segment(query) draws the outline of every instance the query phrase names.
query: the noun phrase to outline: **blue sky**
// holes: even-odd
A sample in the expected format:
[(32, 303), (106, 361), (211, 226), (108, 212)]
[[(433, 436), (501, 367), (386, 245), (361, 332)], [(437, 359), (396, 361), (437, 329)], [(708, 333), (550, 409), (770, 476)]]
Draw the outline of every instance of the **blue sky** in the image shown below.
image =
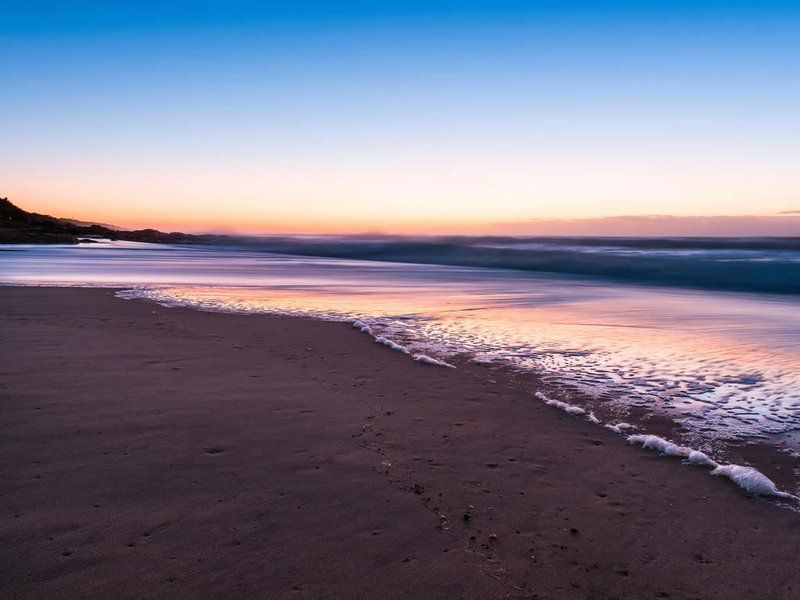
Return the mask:
[(434, 229), (469, 229), (484, 224), (546, 218), (578, 218), (628, 214), (768, 214), (800, 207), (800, 35), (800, 4), (784, 2), (256, 2), (142, 3), (4, 2), (0, 30), (1, 113), (0, 193), (34, 209), (102, 220), (255, 230), (343, 230), (352, 229), (419, 230), (427, 222)]

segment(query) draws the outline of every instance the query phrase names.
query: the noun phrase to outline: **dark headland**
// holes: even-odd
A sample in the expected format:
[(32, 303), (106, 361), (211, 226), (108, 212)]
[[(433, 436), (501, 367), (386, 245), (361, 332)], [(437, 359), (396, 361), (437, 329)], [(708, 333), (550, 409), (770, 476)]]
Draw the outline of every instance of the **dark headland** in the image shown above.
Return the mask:
[(103, 224), (87, 223), (70, 219), (29, 212), (15, 205), (6, 198), (0, 198), (0, 244), (74, 244), (91, 242), (94, 238), (153, 243), (200, 243), (212, 241), (216, 236), (186, 234), (179, 232), (166, 233), (153, 229), (127, 230)]
[(451, 370), (418, 363), (375, 343), (346, 324), (284, 317), (207, 313), (115, 298), (112, 290), (1, 287), (0, 292), (0, 530), (0, 597), (11, 599), (323, 599), (609, 599), (796, 600), (800, 595), (800, 514), (746, 494), (726, 480), (626, 444), (611, 432), (546, 405), (477, 364)]

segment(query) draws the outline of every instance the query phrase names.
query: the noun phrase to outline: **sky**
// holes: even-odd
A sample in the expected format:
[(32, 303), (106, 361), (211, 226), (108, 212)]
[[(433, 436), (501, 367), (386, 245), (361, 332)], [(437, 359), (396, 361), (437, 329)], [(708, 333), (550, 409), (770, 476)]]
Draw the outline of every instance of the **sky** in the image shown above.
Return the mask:
[(774, 223), (781, 235), (799, 221), (800, 206), (800, 2), (690, 1), (473, 1), (247, 2), (237, 1), (89, 2), (0, 0), (0, 193), (27, 210), (122, 225), (191, 231), (249, 232), (535, 233), (542, 223), (560, 223), (562, 231), (591, 219), (595, 234), (620, 215), (668, 215), (704, 234), (722, 233), (724, 223)]

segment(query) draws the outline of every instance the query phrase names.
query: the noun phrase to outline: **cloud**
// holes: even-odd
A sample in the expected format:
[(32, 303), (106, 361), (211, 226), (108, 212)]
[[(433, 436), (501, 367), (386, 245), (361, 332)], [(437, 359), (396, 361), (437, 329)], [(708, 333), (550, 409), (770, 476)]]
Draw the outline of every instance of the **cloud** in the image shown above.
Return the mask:
[(621, 236), (625, 237), (672, 236), (684, 237), (709, 236), (755, 237), (760, 236), (800, 236), (800, 211), (790, 211), (781, 215), (706, 216), (638, 215), (629, 215), (584, 219), (533, 219), (525, 221), (498, 223), (491, 227), (491, 233), (512, 235), (573, 236)]

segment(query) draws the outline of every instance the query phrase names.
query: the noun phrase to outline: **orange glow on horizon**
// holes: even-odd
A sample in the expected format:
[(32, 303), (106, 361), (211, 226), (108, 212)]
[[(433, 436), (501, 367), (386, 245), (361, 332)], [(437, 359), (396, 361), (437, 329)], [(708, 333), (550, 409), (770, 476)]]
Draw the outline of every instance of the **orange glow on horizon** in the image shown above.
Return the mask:
[[(42, 177), (39, 166), (6, 170), (2, 194), (27, 210), (129, 228), (154, 228), (173, 231), (254, 234), (335, 234), (369, 232), (396, 234), (469, 234), (636, 235), (655, 235), (652, 222), (611, 223), (603, 220), (619, 215), (669, 215), (701, 219), (694, 225), (681, 224), (669, 230), (691, 235), (737, 235), (726, 219), (756, 214), (771, 215), (799, 209), (800, 185), (792, 157), (725, 155), (712, 162), (689, 154), (672, 154), (669, 159), (629, 149), (574, 149), (553, 144), (548, 147), (513, 148), (487, 153), (476, 150), (369, 152), (370, 148), (353, 156), (252, 155), (242, 152), (196, 160), (181, 154), (162, 157), (140, 156), (124, 160), (99, 156), (59, 164)], [(776, 235), (799, 235), (800, 229), (785, 229), (790, 217), (777, 224)], [(705, 215), (720, 217), (718, 226)]]
[(275, 234), (281, 235), (308, 234), (328, 235), (370, 233), (377, 234), (434, 235), (619, 235), (624, 236), (673, 235), (697, 236), (730, 235), (768, 235), (789, 236), (800, 235), (800, 211), (788, 211), (784, 214), (750, 215), (618, 216), (614, 215), (583, 218), (555, 218), (492, 220), (485, 218), (381, 218), (380, 214), (360, 217), (320, 215), (311, 219), (289, 214), (273, 220), (234, 213), (202, 218), (190, 214), (174, 215), (169, 206), (146, 213), (140, 210), (121, 211), (115, 206), (85, 206), (82, 210), (63, 209), (64, 202), (10, 197), (12, 201), (26, 210), (66, 218), (107, 224), (128, 229), (152, 228), (167, 232), (238, 234), (242, 235)]

